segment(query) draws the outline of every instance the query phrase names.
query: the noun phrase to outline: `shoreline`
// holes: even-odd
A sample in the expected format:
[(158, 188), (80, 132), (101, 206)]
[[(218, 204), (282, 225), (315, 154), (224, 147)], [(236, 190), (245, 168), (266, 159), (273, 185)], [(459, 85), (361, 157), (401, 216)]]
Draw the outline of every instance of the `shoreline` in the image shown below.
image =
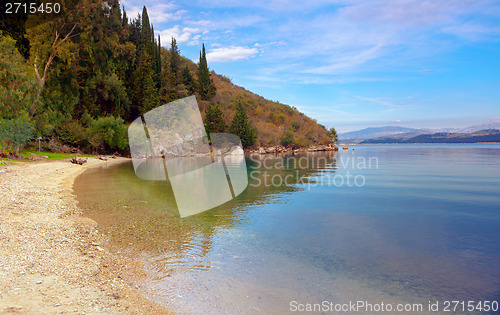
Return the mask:
[(147, 299), (135, 283), (146, 276), (139, 262), (114, 255), (100, 246), (104, 236), (99, 233), (96, 222), (82, 216), (73, 192), (73, 183), (77, 176), (90, 168), (121, 163), (130, 159), (122, 158), (104, 161), (91, 157), (83, 166), (70, 163), (69, 160), (16, 163), (0, 167), (0, 253), (0, 313), (71, 313), (82, 314), (89, 313), (168, 314), (172, 313), (161, 306)]

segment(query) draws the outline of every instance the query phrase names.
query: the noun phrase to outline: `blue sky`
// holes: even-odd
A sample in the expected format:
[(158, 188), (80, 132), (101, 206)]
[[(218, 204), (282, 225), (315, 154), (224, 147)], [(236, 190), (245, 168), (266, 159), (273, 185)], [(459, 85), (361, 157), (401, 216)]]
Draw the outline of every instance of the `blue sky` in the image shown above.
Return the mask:
[(371, 126), (395, 125), (424, 128), (463, 127), (493, 120), (500, 120), (500, 1), (480, 0), (387, 0), (365, 1), (307, 0), (171, 0), (122, 0), (129, 17), (136, 17), (145, 4), (157, 34), (161, 34), (163, 46), (169, 48), (171, 35), (177, 38), (182, 55), (197, 62), (201, 45), (205, 43), (209, 68), (230, 78), (233, 82), (267, 98), (291, 105), (328, 127), (336, 127), (338, 131), (349, 131)]

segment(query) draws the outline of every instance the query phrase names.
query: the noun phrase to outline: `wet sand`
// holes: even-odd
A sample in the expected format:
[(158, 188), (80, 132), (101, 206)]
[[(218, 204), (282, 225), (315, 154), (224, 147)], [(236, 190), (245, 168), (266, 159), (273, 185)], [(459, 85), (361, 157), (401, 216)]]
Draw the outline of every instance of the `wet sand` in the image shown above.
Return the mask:
[(81, 212), (73, 195), (72, 185), (75, 178), (88, 168), (122, 162), (128, 159), (121, 158), (104, 161), (90, 157), (84, 166), (71, 164), (68, 160), (20, 163), (0, 167), (0, 313), (41, 314), (71, 313), (82, 314), (102, 313), (109, 314), (123, 313), (132, 314), (169, 314), (168, 310), (146, 299), (135, 284), (144, 277), (143, 267), (139, 262), (114, 255), (101, 246), (104, 237), (97, 231), (97, 225), (95, 221), (80, 216)]

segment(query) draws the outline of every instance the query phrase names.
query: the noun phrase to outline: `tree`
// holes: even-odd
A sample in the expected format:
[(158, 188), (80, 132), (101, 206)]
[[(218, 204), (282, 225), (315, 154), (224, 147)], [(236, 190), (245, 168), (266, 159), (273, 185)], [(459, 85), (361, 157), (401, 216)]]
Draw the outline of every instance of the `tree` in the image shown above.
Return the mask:
[(200, 57), (198, 69), (198, 88), (200, 95), (203, 100), (208, 100), (215, 95), (216, 89), (214, 83), (210, 77), (210, 73), (208, 67), (205, 50), (205, 47), (203, 43), (202, 47), (202, 51), (200, 53)]
[(34, 70), (22, 56), (16, 48), (15, 42), (12, 38), (3, 36), (0, 32), (0, 118), (13, 118), (27, 112), (32, 117), (38, 103), (38, 88), (37, 81)]
[(178, 75), (180, 64), (180, 53), (177, 44), (176, 40), (173, 36), (171, 41), (170, 58), (170, 70), (172, 78), (172, 82), (174, 85), (177, 84), (178, 80)]
[(149, 19), (146, 7), (144, 7), (141, 19), (142, 23), (140, 27), (140, 39), (137, 50), (137, 61), (132, 76), (131, 90), (129, 93), (132, 97), (134, 107), (132, 109), (131, 116), (146, 112), (158, 105), (159, 101), (159, 95), (158, 90), (160, 80), (160, 76), (157, 72), (158, 68), (158, 61), (157, 46), (155, 42), (152, 28), (149, 23)]
[(243, 147), (249, 147), (255, 144), (257, 136), (256, 129), (249, 123), (247, 114), (245, 109), (241, 101), (238, 101), (236, 108), (236, 113), (233, 118), (230, 128), (230, 132), (240, 137)]
[(336, 143), (338, 140), (338, 135), (335, 128), (331, 128), (328, 132), (328, 134), (332, 139), (333, 143)]
[[(64, 31), (66, 24), (64, 24), (56, 30), (53, 42), (48, 51), (48, 56), (44, 57), (39, 57), (39, 52), (35, 53), (34, 67), (39, 83), (39, 96), (47, 80), (48, 75), (50, 66), (57, 55), (58, 54), (58, 50), (64, 42), (66, 42), (69, 38), (80, 35), (79, 34), (73, 35), (73, 33), (77, 25), (75, 23), (63, 38), (61, 35)], [(39, 60), (41, 62), (40, 67), (38, 64)]]
[(217, 104), (213, 104), (208, 106), (206, 110), (205, 117), (205, 129), (208, 135), (211, 133), (215, 133), (224, 132), (226, 129), (226, 125), (223, 116), (223, 112)]
[(124, 27), (124, 28), (128, 26), (128, 19), (125, 8), (124, 7), (123, 5), (122, 8), (123, 13), (122, 18), (122, 27)]
[(154, 78), (154, 72), (152, 69), (150, 59), (145, 51), (142, 51), (139, 57), (137, 67), (134, 73), (134, 82), (133, 101), (136, 109), (140, 113), (144, 113), (157, 106), (159, 102), (158, 95)]
[(195, 89), (195, 82), (187, 65), (186, 63), (186, 65), (181, 72), (182, 82), (188, 90), (190, 93), (194, 93)]

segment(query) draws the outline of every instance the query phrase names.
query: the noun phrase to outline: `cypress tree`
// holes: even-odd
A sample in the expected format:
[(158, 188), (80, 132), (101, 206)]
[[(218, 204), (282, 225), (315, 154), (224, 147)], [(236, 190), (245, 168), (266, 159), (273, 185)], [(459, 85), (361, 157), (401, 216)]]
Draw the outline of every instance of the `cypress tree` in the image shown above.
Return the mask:
[(122, 21), (122, 27), (126, 27), (128, 24), (128, 19), (125, 8), (124, 7), (123, 5), (122, 7), (123, 14)]
[(137, 59), (135, 71), (133, 73), (133, 86), (132, 97), (136, 112), (145, 112), (157, 106), (159, 102), (158, 93), (160, 78), (157, 65), (157, 52), (156, 43), (153, 36), (153, 29), (150, 24), (146, 7), (144, 5), (141, 23), (139, 44), (137, 47)]
[(211, 78), (209, 73), (204, 44), (202, 46), (202, 50), (200, 53), (200, 57), (198, 69), (199, 70), (198, 79), (198, 87), (200, 95), (203, 100), (208, 100), (215, 95), (216, 89), (214, 84)]
[(243, 147), (249, 147), (255, 144), (257, 136), (256, 129), (249, 123), (247, 114), (245, 109), (241, 101), (238, 101), (236, 108), (236, 112), (233, 118), (229, 131), (234, 134), (240, 137)]
[(146, 49), (148, 53), (151, 57), (150, 45), (151, 41), (151, 26), (149, 21), (149, 17), (145, 5), (143, 8), (142, 19), (141, 32), (140, 49)]
[(180, 53), (177, 44), (176, 40), (173, 36), (171, 41), (170, 58), (170, 67), (171, 73), (176, 77), (179, 70), (180, 60)]
[(161, 61), (161, 39), (159, 34), (158, 36), (158, 44), (155, 50), (156, 52), (156, 69), (158, 81), (158, 88), (161, 88), (162, 84), (161, 75), (162, 68)]

